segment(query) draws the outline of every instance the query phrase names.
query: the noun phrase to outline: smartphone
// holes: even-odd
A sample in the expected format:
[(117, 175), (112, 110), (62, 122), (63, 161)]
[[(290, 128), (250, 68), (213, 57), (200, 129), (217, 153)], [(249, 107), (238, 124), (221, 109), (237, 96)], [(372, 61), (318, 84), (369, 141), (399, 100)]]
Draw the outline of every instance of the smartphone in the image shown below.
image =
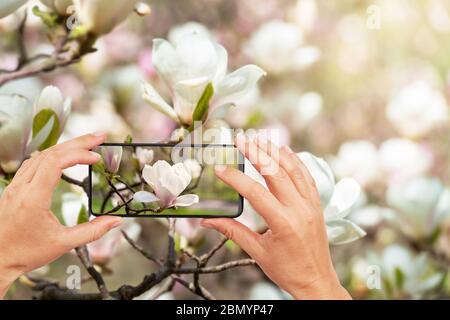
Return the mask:
[(215, 165), (225, 165), (244, 172), (244, 158), (237, 148), (231, 145), (181, 145), (130, 143), (105, 143), (91, 150), (101, 155), (101, 161), (89, 167), (89, 207), (91, 214), (98, 216), (107, 215), (137, 217), (238, 217), (243, 211), (243, 198), (239, 193), (219, 179), (215, 174), (214, 169)]

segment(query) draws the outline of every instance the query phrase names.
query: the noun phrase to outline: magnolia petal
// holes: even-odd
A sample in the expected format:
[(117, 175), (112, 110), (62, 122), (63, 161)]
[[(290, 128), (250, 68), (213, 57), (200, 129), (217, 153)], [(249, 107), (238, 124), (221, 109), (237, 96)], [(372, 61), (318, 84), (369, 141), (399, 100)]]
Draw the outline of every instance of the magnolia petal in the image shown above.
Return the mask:
[[(15, 164), (19, 163), (23, 160), (25, 151), (32, 125), (32, 107), (28, 99), (18, 95), (0, 95), (0, 158), (2, 163), (3, 169), (10, 171), (15, 171)], [(4, 164), (11, 162), (11, 168), (5, 168)]]
[(60, 128), (61, 132), (64, 130), (67, 119), (72, 109), (72, 100), (71, 98), (67, 98), (64, 102), (63, 107), (63, 111), (62, 115), (60, 119)]
[(133, 195), (133, 199), (138, 202), (147, 203), (151, 203), (156, 202), (160, 200), (157, 196), (152, 193), (145, 191), (138, 191)]
[(176, 175), (183, 179), (185, 185), (188, 186), (192, 179), (192, 177), (191, 175), (184, 164), (180, 162), (176, 164), (172, 167)]
[(329, 203), (325, 211), (325, 219), (328, 220), (341, 219), (348, 215), (351, 209), (357, 201), (361, 193), (361, 188), (355, 179), (349, 178), (344, 178), (335, 185), (334, 191)]
[(50, 118), (45, 125), (38, 133), (29, 143), (27, 146), (25, 154), (28, 155), (35, 151), (39, 149), (39, 145), (40, 146), (46, 141), (53, 129), (53, 128), (55, 121), (55, 117), (54, 115), (50, 117)]
[(169, 85), (174, 82), (174, 77), (178, 70), (180, 65), (179, 57), (173, 46), (167, 40), (157, 38), (153, 40), (152, 60), (154, 66), (157, 71)]
[(199, 202), (199, 196), (194, 194), (188, 194), (177, 197), (173, 205), (173, 206), (178, 207), (187, 207)]
[(57, 87), (53, 86), (46, 86), (42, 91), (39, 97), (35, 106), (35, 114), (44, 109), (51, 109), (59, 116), (63, 114), (63, 109), (64, 101), (63, 96), (61, 92)]
[(227, 71), (228, 63), (228, 54), (226, 49), (222, 46), (218, 44), (217, 43), (216, 48), (216, 49), (218, 57), (218, 61), (217, 70), (212, 83), (216, 83), (222, 79), (225, 75)]
[(327, 222), (326, 224), (328, 240), (330, 244), (338, 245), (347, 243), (352, 242), (366, 235), (366, 232), (358, 226), (352, 222), (348, 220), (340, 219), (342, 220), (335, 220)]
[(147, 83), (143, 83), (143, 92), (142, 96), (144, 100), (152, 107), (156, 110), (166, 115), (174, 121), (179, 122), (178, 116), (175, 111), (158, 93), (151, 85)]
[(160, 186), (170, 192), (170, 194), (174, 197), (176, 197), (183, 192), (187, 185), (185, 180), (184, 177), (179, 176), (173, 172), (173, 170), (171, 167), (171, 172), (160, 176), (159, 179)]
[(242, 67), (228, 75), (223, 78), (215, 87), (216, 93), (221, 105), (228, 103), (243, 96), (251, 90), (262, 76), (266, 75), (266, 72), (259, 67), (255, 65), (247, 65)]
[(176, 83), (174, 88), (175, 98), (174, 96), (175, 104), (175, 110), (178, 115), (185, 124), (191, 124), (192, 120), (192, 116), (195, 108), (206, 88), (210, 80), (206, 77), (197, 78), (181, 81)]
[(306, 152), (298, 153), (299, 158), (304, 164), (307, 168), (314, 180), (320, 196), (322, 207), (326, 208), (332, 196), (334, 191), (335, 181), (333, 173), (330, 167), (323, 159), (316, 157), (310, 153)]

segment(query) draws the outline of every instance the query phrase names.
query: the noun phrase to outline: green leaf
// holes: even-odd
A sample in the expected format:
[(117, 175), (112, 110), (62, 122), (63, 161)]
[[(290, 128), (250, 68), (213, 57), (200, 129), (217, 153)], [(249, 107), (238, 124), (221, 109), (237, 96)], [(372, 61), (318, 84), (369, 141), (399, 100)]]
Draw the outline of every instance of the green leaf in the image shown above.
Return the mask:
[(210, 101), (214, 94), (214, 89), (212, 83), (209, 83), (206, 87), (202, 95), (199, 100), (195, 109), (193, 113), (193, 122), (196, 121), (205, 121), (208, 115)]
[(83, 204), (80, 210), (78, 216), (77, 224), (80, 224), (85, 223), (89, 221), (89, 214), (88, 214), (86, 209)]
[(49, 12), (41, 11), (38, 6), (34, 6), (32, 10), (33, 14), (41, 19), (45, 25), (46, 25), (50, 28), (55, 28), (53, 27), (57, 26), (59, 17), (58, 14), (57, 14), (53, 12)]
[(41, 151), (52, 146), (56, 144), (59, 137), (60, 131), (60, 126), (58, 118), (55, 112), (51, 109), (43, 109), (34, 117), (33, 122), (33, 136), (34, 138), (53, 116), (54, 118), (54, 124), (52, 129), (46, 140), (37, 148)]
[(133, 139), (131, 135), (127, 135), (126, 139), (125, 139), (124, 143), (129, 143), (130, 145), (133, 141)]
[(403, 286), (404, 282), (404, 275), (400, 268), (396, 267), (394, 273), (395, 271), (395, 281), (397, 288), (401, 290)]

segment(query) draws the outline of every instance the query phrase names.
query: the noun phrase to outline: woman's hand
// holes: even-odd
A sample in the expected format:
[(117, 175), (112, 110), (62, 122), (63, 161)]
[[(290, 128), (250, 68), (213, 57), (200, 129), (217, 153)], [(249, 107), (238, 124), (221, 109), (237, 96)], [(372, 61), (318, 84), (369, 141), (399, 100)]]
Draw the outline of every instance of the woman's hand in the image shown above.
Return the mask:
[(250, 141), (241, 134), (236, 139), (237, 147), (264, 177), (269, 190), (236, 169), (222, 166), (215, 167), (217, 176), (245, 197), (266, 222), (269, 230), (262, 235), (254, 232), (242, 224), (232, 219), (223, 218), (215, 219), (203, 219), (202, 226), (214, 228), (236, 243), (254, 259), (270, 279), (297, 299), (351, 299), (350, 295), (341, 285), (335, 272), (330, 255), (324, 219), (319, 196), (313, 179), (297, 155), (287, 147), (279, 148), (266, 140), (258, 138), (256, 142)]
[(121, 224), (121, 218), (113, 217), (101, 217), (84, 224), (69, 228), (61, 225), (54, 215), (50, 210), (53, 192), (60, 179), (63, 169), (79, 164), (95, 164), (100, 158), (99, 154), (88, 151), (105, 141), (105, 133), (99, 133), (83, 136), (75, 139), (52, 147), (34, 156), (24, 162), (12, 181), (4, 191), (0, 200), (0, 298), (2, 297), (11, 283), (23, 273), (28, 272), (51, 262), (70, 250), (98, 239), (111, 229)]

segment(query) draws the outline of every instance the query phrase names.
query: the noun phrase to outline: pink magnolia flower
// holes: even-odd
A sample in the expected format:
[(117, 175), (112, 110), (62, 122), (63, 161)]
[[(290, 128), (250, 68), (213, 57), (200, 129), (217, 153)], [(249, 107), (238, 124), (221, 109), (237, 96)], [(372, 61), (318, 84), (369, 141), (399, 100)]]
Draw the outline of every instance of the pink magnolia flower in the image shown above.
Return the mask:
[(191, 183), (192, 178), (183, 163), (178, 163), (172, 166), (166, 161), (158, 160), (153, 166), (145, 165), (142, 174), (142, 176), (146, 183), (150, 185), (154, 193), (146, 191), (140, 191), (134, 194), (134, 200), (143, 203), (151, 203), (158, 202), (160, 207), (160, 208), (181, 207), (186, 207), (198, 203), (199, 199), (198, 195), (192, 194), (180, 195), (187, 187)]

